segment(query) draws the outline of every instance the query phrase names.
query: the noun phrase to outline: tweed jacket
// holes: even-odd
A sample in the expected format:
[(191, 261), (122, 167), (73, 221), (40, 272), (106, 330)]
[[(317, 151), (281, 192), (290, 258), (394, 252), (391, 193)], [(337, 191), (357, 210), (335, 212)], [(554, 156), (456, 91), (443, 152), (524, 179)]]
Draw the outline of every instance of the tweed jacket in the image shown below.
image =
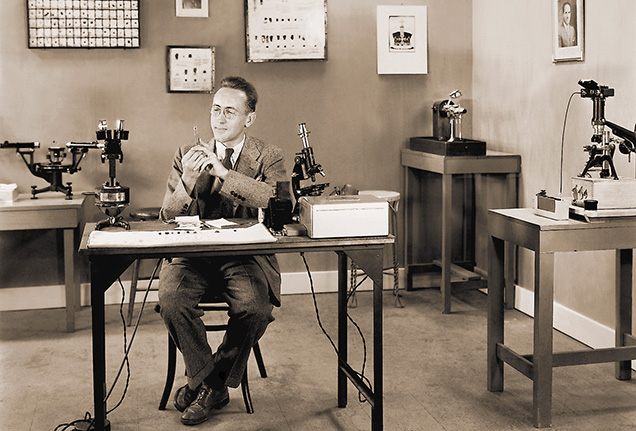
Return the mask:
[[(162, 220), (169, 221), (180, 215), (199, 215), (202, 219), (209, 218), (208, 204), (218, 206), (219, 198), (230, 201), (233, 209), (233, 217), (238, 218), (257, 218), (259, 208), (266, 208), (278, 181), (287, 181), (283, 150), (247, 135), (235, 169), (229, 171), (224, 181), (214, 176), (209, 194), (194, 196), (196, 192), (188, 193), (181, 180), (183, 171), (182, 158), (195, 144), (190, 144), (179, 147), (175, 153), (160, 214)], [(275, 255), (253, 256), (265, 273), (269, 282), (275, 305), (280, 305), (280, 271)], [(197, 181), (197, 187), (209, 174), (203, 172)], [(205, 204), (205, 213), (202, 214), (201, 204)]]

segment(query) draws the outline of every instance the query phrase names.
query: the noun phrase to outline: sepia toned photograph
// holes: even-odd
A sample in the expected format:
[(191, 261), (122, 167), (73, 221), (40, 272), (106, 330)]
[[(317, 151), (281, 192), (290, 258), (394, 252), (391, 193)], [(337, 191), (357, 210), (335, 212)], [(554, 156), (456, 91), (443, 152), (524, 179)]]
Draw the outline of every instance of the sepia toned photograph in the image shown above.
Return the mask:
[(0, 0), (0, 431), (636, 431), (636, 128), (636, 0), (392, 0)]
[(553, 62), (568, 61), (582, 61), (584, 52), (584, 0), (553, 0)]
[(209, 15), (208, 8), (209, 0), (175, 0), (176, 16), (179, 17), (184, 17), (207, 18)]

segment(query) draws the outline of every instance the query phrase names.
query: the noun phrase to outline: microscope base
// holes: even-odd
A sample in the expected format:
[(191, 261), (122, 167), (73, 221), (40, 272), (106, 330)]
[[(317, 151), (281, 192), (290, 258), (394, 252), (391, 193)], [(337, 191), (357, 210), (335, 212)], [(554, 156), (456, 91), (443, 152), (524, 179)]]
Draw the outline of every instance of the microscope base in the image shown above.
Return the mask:
[(126, 230), (130, 230), (130, 224), (121, 217), (110, 217), (97, 223), (94, 230), (101, 230), (107, 227), (120, 227)]
[(486, 154), (486, 142), (477, 140), (467, 139), (456, 139), (452, 141), (444, 140), (440, 140), (434, 137), (411, 137), (409, 144), (409, 149), (419, 151), (446, 156), (482, 156)]
[(585, 200), (594, 200), (598, 202), (598, 210), (636, 209), (636, 179), (632, 178), (620, 178), (617, 180), (610, 178), (590, 178), (572, 177), (572, 188), (573, 204), (583, 208)]

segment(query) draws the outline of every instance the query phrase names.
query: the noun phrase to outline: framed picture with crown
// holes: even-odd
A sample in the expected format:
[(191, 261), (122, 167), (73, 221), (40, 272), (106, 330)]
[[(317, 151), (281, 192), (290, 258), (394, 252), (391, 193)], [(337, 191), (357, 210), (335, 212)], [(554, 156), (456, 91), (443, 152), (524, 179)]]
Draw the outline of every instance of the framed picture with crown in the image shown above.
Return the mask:
[(377, 6), (377, 74), (424, 74), (428, 73), (427, 52), (427, 6)]

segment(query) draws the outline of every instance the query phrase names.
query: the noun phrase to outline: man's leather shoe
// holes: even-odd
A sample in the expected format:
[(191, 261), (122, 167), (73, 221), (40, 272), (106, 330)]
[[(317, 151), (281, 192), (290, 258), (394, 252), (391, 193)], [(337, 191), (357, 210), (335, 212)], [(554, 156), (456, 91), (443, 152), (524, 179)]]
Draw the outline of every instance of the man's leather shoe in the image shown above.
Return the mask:
[(186, 408), (181, 417), (181, 422), (186, 425), (196, 425), (206, 421), (209, 417), (212, 409), (219, 409), (229, 403), (229, 393), (227, 387), (220, 391), (213, 390), (204, 382), (199, 390), (196, 400)]
[(178, 389), (175, 394), (174, 399), (174, 406), (179, 412), (183, 412), (196, 398), (200, 387), (195, 390), (190, 389), (187, 384)]

